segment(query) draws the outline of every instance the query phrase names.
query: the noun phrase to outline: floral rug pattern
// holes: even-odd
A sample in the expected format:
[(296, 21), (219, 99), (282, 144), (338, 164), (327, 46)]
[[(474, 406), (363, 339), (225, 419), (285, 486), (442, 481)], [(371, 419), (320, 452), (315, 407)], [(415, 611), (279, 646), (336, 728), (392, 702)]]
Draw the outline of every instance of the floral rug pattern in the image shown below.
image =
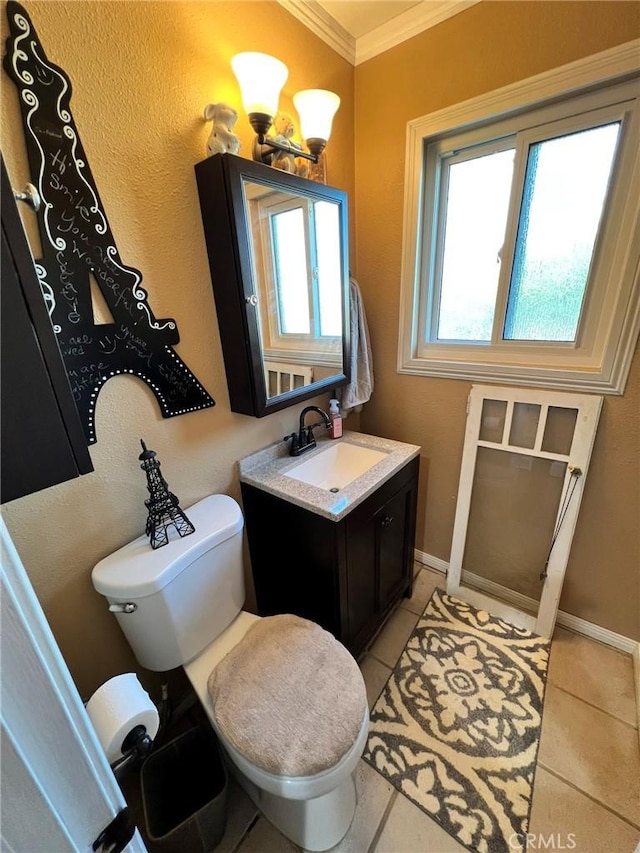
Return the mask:
[(535, 767), (539, 742), (550, 641), (436, 590), (413, 632), (393, 672), (371, 712), (369, 735), (363, 758), (466, 848), (481, 853), (518, 853), (524, 849), (530, 813)]

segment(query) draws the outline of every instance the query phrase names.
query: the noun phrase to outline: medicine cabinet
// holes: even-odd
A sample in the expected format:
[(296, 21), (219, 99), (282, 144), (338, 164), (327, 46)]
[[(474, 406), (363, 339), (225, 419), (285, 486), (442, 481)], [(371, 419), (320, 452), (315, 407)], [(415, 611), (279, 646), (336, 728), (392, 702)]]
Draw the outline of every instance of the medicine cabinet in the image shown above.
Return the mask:
[(349, 290), (347, 193), (232, 154), (217, 154), (197, 164), (195, 170), (232, 411), (259, 418), (340, 386), (348, 382), (349, 346)]

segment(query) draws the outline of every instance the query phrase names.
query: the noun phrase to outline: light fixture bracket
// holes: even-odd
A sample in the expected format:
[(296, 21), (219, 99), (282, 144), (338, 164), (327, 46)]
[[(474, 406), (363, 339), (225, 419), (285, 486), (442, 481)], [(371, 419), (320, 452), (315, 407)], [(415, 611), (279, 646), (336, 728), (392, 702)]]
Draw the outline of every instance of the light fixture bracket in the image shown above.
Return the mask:
[[(270, 165), (275, 151), (282, 151), (292, 155), (294, 158), (302, 158), (318, 164), (318, 154), (313, 151), (310, 146), (310, 153), (290, 144), (280, 142), (274, 138), (263, 134), (258, 134), (254, 141), (253, 152), (253, 159)], [(313, 142), (323, 142), (322, 146), (318, 151), (322, 151), (326, 144), (325, 140), (310, 140)]]

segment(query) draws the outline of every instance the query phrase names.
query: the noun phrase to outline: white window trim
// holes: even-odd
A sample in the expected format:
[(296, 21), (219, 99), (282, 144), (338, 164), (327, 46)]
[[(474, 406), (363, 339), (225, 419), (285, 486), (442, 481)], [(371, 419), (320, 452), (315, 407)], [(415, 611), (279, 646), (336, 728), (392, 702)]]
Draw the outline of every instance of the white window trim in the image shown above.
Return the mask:
[(640, 39), (638, 39), (409, 122), (407, 126), (400, 325), (398, 353), (398, 373), (470, 380), (612, 394), (623, 394), (640, 328), (640, 279), (639, 275), (640, 235), (640, 151), (636, 157), (630, 174), (628, 198), (620, 224), (613, 262), (619, 271), (615, 278), (619, 283), (608, 345), (598, 363), (574, 368), (477, 362), (453, 357), (422, 358), (417, 355), (418, 329), (418, 297), (420, 256), (416, 239), (421, 230), (424, 145), (424, 139), (481, 121), (504, 118), (572, 93), (577, 95), (595, 85), (621, 81), (640, 72)]

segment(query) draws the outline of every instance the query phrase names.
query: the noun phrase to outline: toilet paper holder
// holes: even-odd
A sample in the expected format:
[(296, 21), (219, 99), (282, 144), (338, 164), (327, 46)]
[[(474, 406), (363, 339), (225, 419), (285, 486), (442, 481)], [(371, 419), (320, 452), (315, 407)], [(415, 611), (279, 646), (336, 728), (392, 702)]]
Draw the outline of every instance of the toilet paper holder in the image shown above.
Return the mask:
[(143, 760), (151, 751), (154, 742), (143, 725), (136, 725), (127, 735), (122, 745), (123, 756), (110, 764), (112, 770), (117, 777), (122, 774), (125, 770)]
[[(140, 683), (136, 674), (131, 672), (114, 676), (98, 688), (85, 705), (85, 709), (87, 713), (113, 772), (117, 776), (129, 768), (141, 764), (150, 752), (160, 727), (160, 719), (159, 710)], [(164, 702), (161, 708), (164, 714)]]

